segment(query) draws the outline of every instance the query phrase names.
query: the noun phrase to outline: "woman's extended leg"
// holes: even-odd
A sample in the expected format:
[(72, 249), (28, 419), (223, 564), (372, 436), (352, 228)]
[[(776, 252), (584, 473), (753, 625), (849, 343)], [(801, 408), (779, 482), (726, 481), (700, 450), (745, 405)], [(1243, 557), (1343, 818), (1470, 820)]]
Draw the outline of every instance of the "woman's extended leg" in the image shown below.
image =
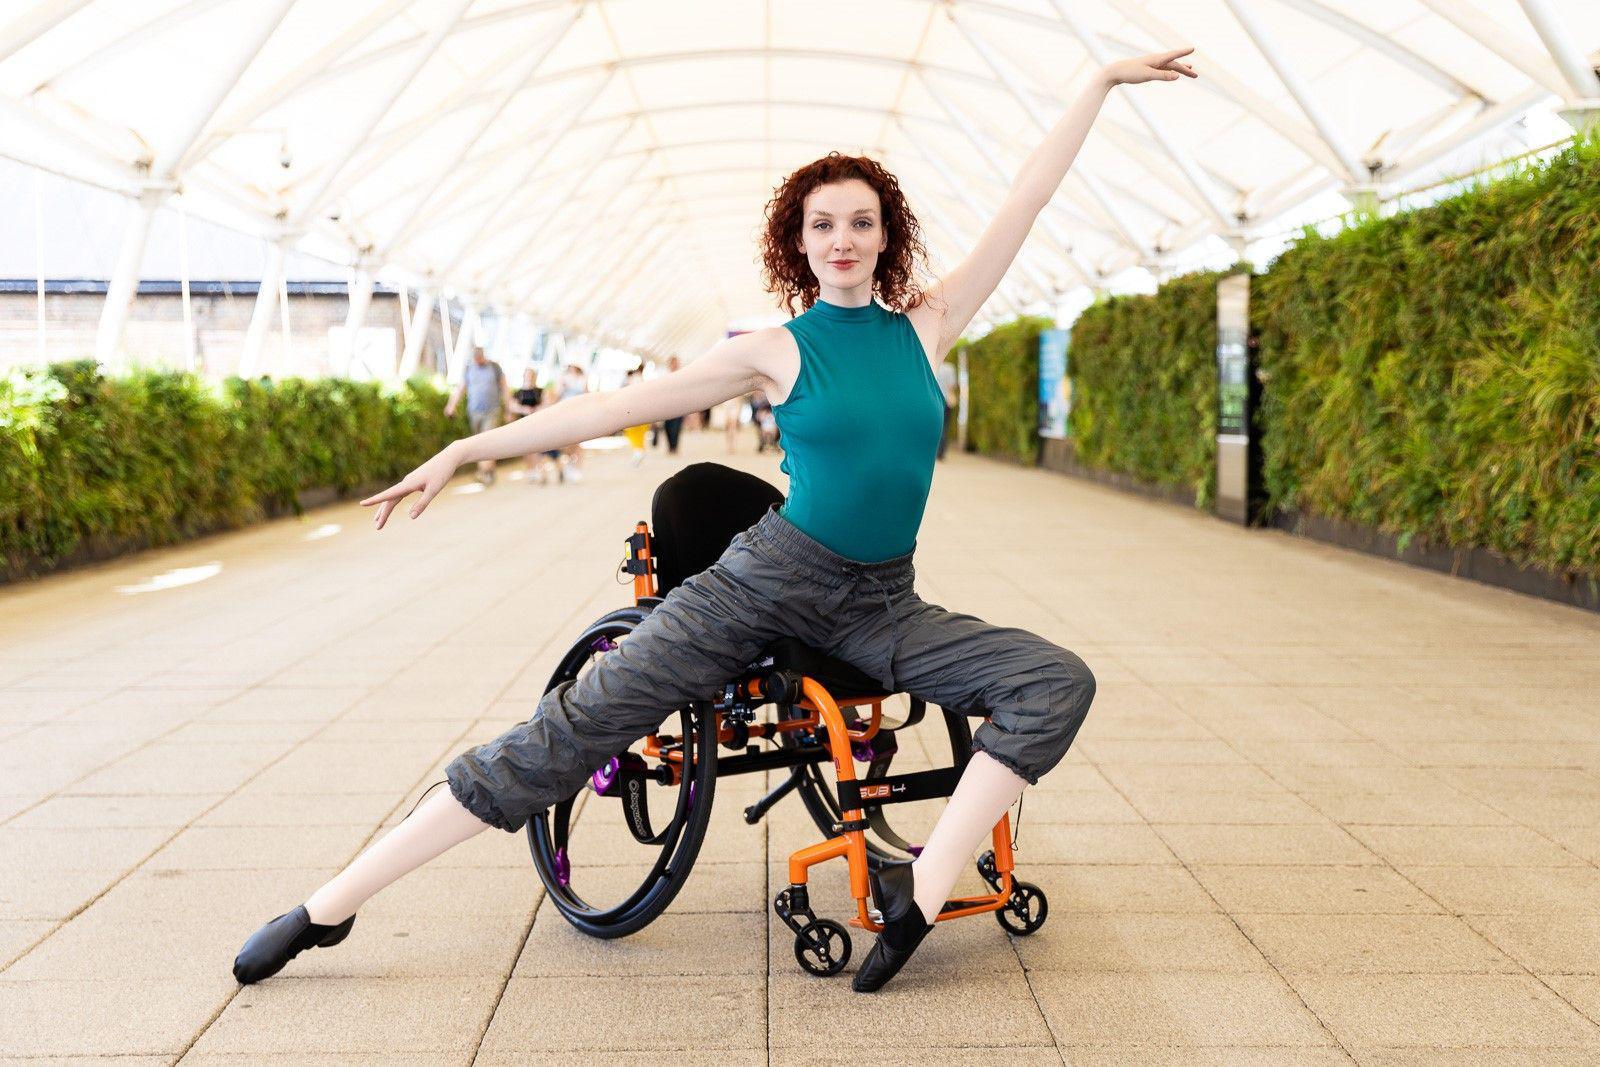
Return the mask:
[[(857, 988), (877, 988), (903, 963), (939, 912), (966, 863), (1025, 785), (1033, 783), (1062, 759), (1079, 730), (1095, 693), (1094, 675), (1077, 655), (1023, 629), (997, 626), (929, 604), (907, 590), (883, 610), (866, 610), (845, 630), (834, 654), (882, 677), (890, 687), (913, 694), (943, 708), (990, 716), (974, 733), (974, 753), (926, 845), (911, 866), (911, 890), (919, 915), (885, 928), (900, 940), (886, 951), (878, 944), (857, 975)], [(877, 972), (864, 986), (869, 970)], [(894, 880), (905, 890), (904, 878)]]
[(310, 896), (304, 905), (313, 924), (336, 925), (355, 913), (367, 899), (402, 876), (490, 827), (460, 805), (448, 790), (441, 790), (421, 803), (413, 813), (359, 855), (350, 865)]

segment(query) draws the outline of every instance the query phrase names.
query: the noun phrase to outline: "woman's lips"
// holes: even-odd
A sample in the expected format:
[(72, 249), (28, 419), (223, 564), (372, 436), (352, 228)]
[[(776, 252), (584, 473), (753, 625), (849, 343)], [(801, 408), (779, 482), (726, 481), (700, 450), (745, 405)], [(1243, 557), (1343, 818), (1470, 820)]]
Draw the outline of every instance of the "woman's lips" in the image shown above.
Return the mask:
[(856, 261), (830, 261), (830, 264), (840, 270), (847, 270), (854, 265)]

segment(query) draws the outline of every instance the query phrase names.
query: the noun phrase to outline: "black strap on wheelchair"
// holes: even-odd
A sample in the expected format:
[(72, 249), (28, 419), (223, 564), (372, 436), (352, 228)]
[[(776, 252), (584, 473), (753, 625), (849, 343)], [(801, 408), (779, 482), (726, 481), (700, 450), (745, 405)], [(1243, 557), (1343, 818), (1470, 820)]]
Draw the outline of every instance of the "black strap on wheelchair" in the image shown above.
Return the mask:
[(952, 794), (960, 778), (961, 770), (953, 767), (936, 770), (916, 772), (902, 775), (844, 781), (838, 783), (837, 787), (841, 810), (946, 797)]
[(632, 836), (640, 843), (648, 845), (660, 843), (651, 827), (647, 785), (649, 777), (645, 761), (635, 753), (628, 752), (621, 754), (617, 776), (617, 795), (621, 801), (625, 818)]

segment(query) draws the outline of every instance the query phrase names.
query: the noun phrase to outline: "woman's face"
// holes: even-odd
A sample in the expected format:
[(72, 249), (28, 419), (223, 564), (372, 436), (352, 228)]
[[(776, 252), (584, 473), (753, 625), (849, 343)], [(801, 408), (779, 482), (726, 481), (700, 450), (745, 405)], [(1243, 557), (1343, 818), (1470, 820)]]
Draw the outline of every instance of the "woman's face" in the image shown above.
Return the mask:
[(829, 288), (847, 290), (871, 281), (878, 256), (886, 249), (887, 239), (878, 194), (868, 183), (859, 179), (821, 185), (806, 196), (803, 208), (800, 250), (806, 254), (810, 267), (826, 295)]

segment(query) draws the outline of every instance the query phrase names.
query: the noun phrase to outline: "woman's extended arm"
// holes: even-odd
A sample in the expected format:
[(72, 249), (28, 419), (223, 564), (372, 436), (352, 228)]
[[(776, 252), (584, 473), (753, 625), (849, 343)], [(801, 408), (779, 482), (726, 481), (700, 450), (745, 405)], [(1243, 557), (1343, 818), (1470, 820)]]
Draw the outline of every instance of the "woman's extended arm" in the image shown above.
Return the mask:
[(931, 288), (929, 300), (911, 312), (914, 321), (920, 314), (938, 317), (939, 357), (954, 343), (1009, 269), (1038, 216), (1061, 183), (1079, 151), (1109, 90), (1117, 85), (1198, 76), (1181, 58), (1194, 50), (1185, 48), (1115, 62), (1097, 71), (1094, 79), (1025, 161), (1003, 203), (968, 257)]
[(651, 423), (705, 409), (758, 388), (764, 372), (758, 368), (770, 337), (767, 329), (725, 339), (681, 369), (625, 389), (583, 394), (541, 409), (522, 419), (454, 442), (389, 489), (362, 500), (363, 505), (379, 504), (374, 523), (380, 530), (399, 501), (414, 491), (423, 494), (409, 512), (417, 518), (462, 464), (552, 450), (618, 432), (623, 427)]

